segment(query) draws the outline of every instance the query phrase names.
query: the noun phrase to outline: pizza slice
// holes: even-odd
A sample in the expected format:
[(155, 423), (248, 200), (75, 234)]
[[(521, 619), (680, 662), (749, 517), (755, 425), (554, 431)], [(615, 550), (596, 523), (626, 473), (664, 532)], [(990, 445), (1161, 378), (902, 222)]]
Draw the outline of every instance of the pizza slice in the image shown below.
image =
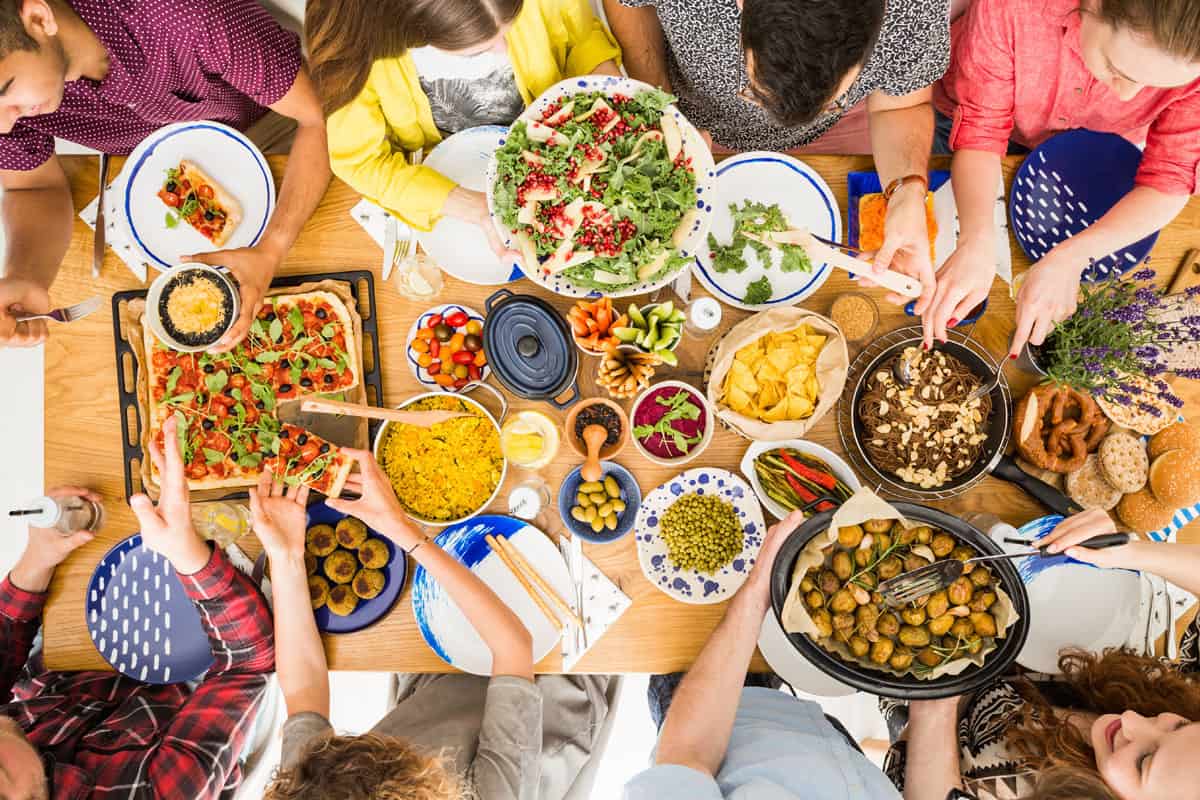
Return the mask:
[(330, 497), (338, 497), (355, 462), (337, 446), (298, 426), (284, 423), (273, 440), (267, 457), (263, 463), (271, 468), (273, 474), (280, 477), (289, 485), (303, 484)]
[(170, 210), (167, 215), (167, 227), (175, 227), (181, 220), (185, 221), (217, 247), (224, 247), (240, 223), (242, 216), (240, 205), (236, 200), (194, 162), (182, 158), (177, 167), (168, 169), (163, 185), (157, 195)]

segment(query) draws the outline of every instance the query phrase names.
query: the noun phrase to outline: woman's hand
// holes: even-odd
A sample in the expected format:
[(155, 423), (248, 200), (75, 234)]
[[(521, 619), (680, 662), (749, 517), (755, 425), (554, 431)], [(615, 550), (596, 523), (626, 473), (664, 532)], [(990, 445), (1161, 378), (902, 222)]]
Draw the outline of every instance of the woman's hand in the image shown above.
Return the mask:
[(258, 486), (250, 490), (249, 497), (254, 531), (262, 543), (269, 557), (273, 561), (288, 555), (302, 556), (305, 548), (306, 522), (306, 507), (310, 489), (305, 485), (287, 488), (282, 481), (276, 481), (269, 468), (264, 468)]
[(140, 525), (144, 545), (168, 559), (180, 574), (191, 574), (197, 572), (207, 564), (211, 555), (208, 545), (197, 536), (191, 519), (188, 489), (177, 432), (178, 419), (174, 415), (169, 417), (163, 427), (165, 454), (153, 441), (149, 449), (152, 460), (160, 475), (160, 496), (157, 508), (145, 494), (136, 494), (130, 498), (130, 505)]
[(1027, 342), (1037, 346), (1043, 344), (1055, 325), (1071, 316), (1076, 311), (1078, 292), (1083, 266), (1075, 262), (1057, 247), (1028, 271), (1016, 299), (1016, 320), (1015, 331), (1010, 348), (1010, 358), (1017, 358)]
[(493, 223), (485, 193), (469, 190), (457, 185), (451, 192), (443, 208), (444, 213), (479, 227), (485, 235), (491, 248), (502, 263), (520, 262), (522, 254), (504, 245)]
[(355, 460), (359, 466), (359, 473), (350, 475), (345, 484), (344, 490), (359, 493), (361, 498), (352, 501), (340, 498), (327, 500), (326, 505), (339, 512), (351, 515), (361, 520), (368, 526), (386, 535), (407, 551), (425, 538), (412, 524), (405, 514), (397, 499), (391, 483), (369, 451), (342, 447), (342, 452)]
[(987, 298), (995, 276), (994, 240), (986, 239), (962, 240), (937, 274), (937, 283), (932, 302), (922, 316), (925, 349), (931, 349), (935, 339), (945, 342), (947, 338), (947, 330), (954, 327), (976, 307)]
[(1100, 549), (1094, 549), (1078, 546), (1084, 541), (1095, 536), (1117, 532), (1115, 524), (1107, 512), (1102, 509), (1091, 509), (1064, 519), (1051, 533), (1038, 542), (1038, 546), (1045, 546), (1047, 552), (1053, 554), (1064, 553), (1071, 558), (1105, 568), (1141, 569), (1139, 556), (1142, 548), (1148, 543), (1132, 540), (1129, 544)]

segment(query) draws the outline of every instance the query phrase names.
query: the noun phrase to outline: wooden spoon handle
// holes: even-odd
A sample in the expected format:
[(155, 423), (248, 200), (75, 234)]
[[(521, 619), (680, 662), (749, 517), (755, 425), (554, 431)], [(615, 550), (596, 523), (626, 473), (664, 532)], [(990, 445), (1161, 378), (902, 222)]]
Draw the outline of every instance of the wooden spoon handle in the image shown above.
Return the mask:
[(441, 422), (461, 416), (470, 416), (461, 412), (433, 410), (427, 411), (412, 411), (366, 406), (339, 401), (313, 398), (302, 401), (301, 409), (306, 412), (336, 414), (398, 422), (424, 427), (430, 427)]

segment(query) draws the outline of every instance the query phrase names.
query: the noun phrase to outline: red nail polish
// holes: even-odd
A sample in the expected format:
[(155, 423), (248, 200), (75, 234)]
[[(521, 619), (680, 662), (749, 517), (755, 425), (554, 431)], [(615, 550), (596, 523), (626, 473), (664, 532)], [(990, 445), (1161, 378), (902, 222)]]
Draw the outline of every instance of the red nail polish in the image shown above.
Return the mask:
[(925, 343), (922, 343), (922, 349), (927, 351), (929, 349), (929, 345)]
[(958, 324), (959, 320), (955, 319), (956, 318), (952, 318), (948, 320), (948, 326), (950, 327), (954, 327)]
[(1009, 359), (1011, 360), (1015, 360), (1019, 357), (1017, 356), (1019, 355), (1010, 353), (1009, 355)]

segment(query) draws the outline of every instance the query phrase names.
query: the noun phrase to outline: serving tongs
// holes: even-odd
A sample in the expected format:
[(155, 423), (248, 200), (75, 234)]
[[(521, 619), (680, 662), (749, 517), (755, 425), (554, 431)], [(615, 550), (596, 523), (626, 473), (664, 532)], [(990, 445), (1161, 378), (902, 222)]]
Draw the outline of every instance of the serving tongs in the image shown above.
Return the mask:
[[(887, 580), (875, 587), (889, 607), (901, 607), (949, 586), (962, 576), (967, 565), (999, 560), (1037, 556), (1048, 556), (1043, 547), (1029, 550), (1003, 554), (984, 556), (963, 560), (952, 558), (938, 561)], [(1091, 549), (1102, 549), (1127, 544), (1131, 538), (1128, 533), (1115, 533), (1095, 536), (1077, 545)]]

